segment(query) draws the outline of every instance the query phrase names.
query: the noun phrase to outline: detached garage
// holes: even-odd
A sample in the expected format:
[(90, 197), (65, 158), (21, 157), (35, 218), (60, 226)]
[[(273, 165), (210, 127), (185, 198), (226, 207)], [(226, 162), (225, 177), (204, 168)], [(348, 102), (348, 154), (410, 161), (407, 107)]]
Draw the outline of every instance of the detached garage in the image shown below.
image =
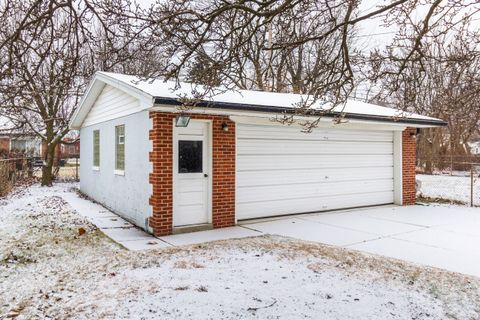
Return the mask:
[[(302, 132), (301, 122), (319, 117), (295, 117), (293, 125), (283, 125), (271, 120), (276, 116), (295, 112), (295, 105), (305, 98), (300, 95), (253, 91), (225, 91), (197, 102), (193, 109), (182, 108), (182, 101), (192, 95), (193, 85), (184, 83), (178, 88), (172, 83), (155, 80), (142, 81), (134, 76), (99, 72), (92, 81), (71, 121), (71, 128), (81, 130), (81, 191), (142, 228), (157, 235), (207, 228), (231, 226), (241, 220), (347, 208), (388, 204), (409, 205), (415, 202), (415, 139), (418, 128), (446, 125), (444, 121), (415, 114), (403, 114), (393, 109), (349, 100), (342, 109), (335, 109), (322, 116), (317, 128), (310, 133)], [(337, 125), (331, 120), (340, 113), (344, 114), (345, 121)], [(322, 111), (319, 106), (313, 113)]]

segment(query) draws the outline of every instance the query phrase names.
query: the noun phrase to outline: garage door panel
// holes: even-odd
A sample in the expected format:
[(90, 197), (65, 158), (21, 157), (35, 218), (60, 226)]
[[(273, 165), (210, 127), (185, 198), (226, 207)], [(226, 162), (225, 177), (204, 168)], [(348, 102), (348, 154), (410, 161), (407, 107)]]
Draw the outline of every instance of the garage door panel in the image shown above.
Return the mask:
[[(260, 126), (254, 125), (249, 125), (241, 124), (241, 130), (237, 134), (237, 138), (245, 140), (250, 139), (256, 140), (260, 137), (263, 139), (279, 140), (316, 141), (323, 141), (327, 140), (336, 141), (375, 141), (392, 142), (393, 138), (391, 132), (387, 131), (349, 130), (327, 129), (316, 129), (310, 133), (302, 133), (298, 127), (272, 126), (262, 126), (262, 130), (259, 130)], [(259, 131), (262, 133), (259, 137)]]
[[(340, 156), (336, 155), (303, 155), (300, 157), (297, 155), (243, 155), (238, 151), (237, 158), (238, 173), (250, 171), (277, 170), (302, 169), (342, 168), (355, 168), (378, 167), (392, 166), (393, 162), (393, 154), (367, 155), (363, 154), (359, 155)], [(241, 144), (240, 140), (238, 143)]]
[(268, 186), (286, 184), (296, 184), (322, 182), (341, 181), (350, 181), (374, 179), (393, 179), (393, 166), (384, 166), (386, 167), (366, 168), (359, 170), (347, 170), (343, 168), (298, 169), (292, 169), (279, 171), (277, 170), (250, 171), (245, 171), (238, 175), (237, 184), (237, 188), (261, 186)]
[(393, 179), (377, 180), (346, 181), (340, 182), (330, 182), (310, 183), (298, 184), (294, 185), (288, 184), (284, 184), (273, 186), (262, 186), (238, 188), (237, 194), (239, 199), (238, 203), (253, 202), (271, 202), (286, 199), (293, 199), (323, 197), (362, 193), (385, 192), (393, 192)]
[[(393, 202), (393, 193), (388, 191), (383, 192), (363, 193), (346, 195), (330, 196), (324, 198), (320, 197), (312, 199), (282, 199), (272, 202), (263, 202), (242, 203), (237, 205), (237, 211), (242, 212), (241, 219), (248, 219), (291, 214), (340, 209), (345, 208), (367, 206), (385, 204), (389, 204)], [(295, 208), (294, 212), (291, 208)]]
[(393, 144), (390, 142), (375, 142), (353, 141), (296, 141), (292, 144), (292, 140), (278, 140), (258, 139), (256, 140), (245, 140), (238, 146), (237, 153), (244, 155), (305, 155), (309, 154), (316, 155), (330, 154), (339, 155), (363, 154), (368, 155), (393, 154)]
[(393, 131), (348, 130), (342, 129), (318, 129), (308, 134), (302, 133), (299, 127), (237, 124), (237, 178), (236, 209), (237, 219), (243, 219), (354, 207), (392, 203), (394, 199)]

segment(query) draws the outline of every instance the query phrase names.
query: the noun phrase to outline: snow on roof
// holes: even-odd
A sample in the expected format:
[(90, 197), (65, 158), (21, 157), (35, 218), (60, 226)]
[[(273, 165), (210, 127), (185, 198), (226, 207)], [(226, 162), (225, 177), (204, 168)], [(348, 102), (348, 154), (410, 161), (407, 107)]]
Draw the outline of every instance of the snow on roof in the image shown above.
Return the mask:
[(10, 120), (6, 117), (2, 116), (0, 116), (0, 132), (9, 130), (13, 128), (14, 127)]
[[(306, 95), (287, 93), (282, 93), (248, 90), (226, 91), (220, 87), (217, 94), (209, 96), (209, 100), (217, 102), (234, 103), (249, 105), (272, 106), (287, 108), (293, 108), (301, 102), (310, 98)], [(130, 85), (153, 97), (172, 98), (178, 98), (184, 95), (191, 96), (193, 90), (202, 90), (201, 86), (188, 83), (180, 83), (178, 89), (173, 81), (164, 81), (160, 79), (141, 81), (138, 77), (129, 75), (114, 73), (100, 72), (100, 73)], [(341, 105), (333, 109), (333, 111), (368, 115), (394, 117), (404, 117), (414, 119), (422, 119), (426, 120), (439, 121), (438, 119), (417, 114), (404, 112), (399, 110), (354, 100), (348, 100), (345, 106)], [(322, 101), (318, 101), (311, 107), (317, 109), (330, 107)]]
[[(308, 101), (311, 97), (299, 94), (244, 90), (230, 90), (219, 88), (213, 90), (212, 94), (205, 95), (202, 100), (222, 106), (228, 105), (238, 110), (250, 111), (255, 107), (265, 107), (262, 111), (272, 112), (293, 111), (303, 102)], [(163, 99), (163, 101), (177, 102), (182, 98), (192, 98), (195, 92), (205, 92), (202, 86), (189, 83), (178, 83), (161, 79), (142, 79), (136, 76), (105, 72), (97, 72), (94, 81), (98, 79), (122, 86), (126, 86), (142, 97), (152, 102), (156, 99)], [(310, 108), (314, 110), (329, 110), (333, 113), (345, 113), (347, 118), (357, 116), (366, 118), (366, 120), (385, 119), (407, 123), (411, 123), (434, 125), (445, 125), (444, 121), (438, 119), (363, 102), (349, 99), (345, 104), (339, 105), (331, 109), (331, 104), (319, 100), (314, 102)], [(73, 123), (79, 112), (74, 115), (72, 122)], [(79, 127), (77, 123), (71, 127)], [(82, 108), (83, 100), (80, 107)]]
[(14, 123), (8, 117), (4, 116), (0, 116), (0, 136), (24, 135), (29, 135), (29, 134), (20, 128), (16, 127)]

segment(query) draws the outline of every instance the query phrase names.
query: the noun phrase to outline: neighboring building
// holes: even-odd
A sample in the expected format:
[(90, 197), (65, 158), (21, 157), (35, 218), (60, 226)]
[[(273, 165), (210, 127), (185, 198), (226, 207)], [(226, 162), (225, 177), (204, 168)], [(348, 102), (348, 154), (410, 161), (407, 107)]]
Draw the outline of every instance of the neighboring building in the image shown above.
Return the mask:
[(60, 157), (64, 159), (72, 158), (76, 158), (79, 157), (80, 153), (80, 142), (78, 139), (74, 141), (71, 139), (65, 138), (67, 139), (63, 139), (68, 143), (64, 144), (60, 144)]
[[(163, 235), (178, 231), (191, 230), (190, 226), (219, 228), (234, 225), (240, 220), (337, 209), (388, 204), (409, 205), (415, 202), (415, 127), (429, 127), (446, 125), (444, 121), (415, 114), (398, 115), (397, 110), (349, 100), (343, 110), (347, 123), (334, 124), (331, 118), (341, 112), (335, 109), (322, 117), (317, 129), (308, 134), (302, 132), (299, 125), (282, 125), (270, 120), (280, 113), (295, 113), (293, 105), (302, 99), (301, 95), (252, 91), (224, 92), (201, 102), (187, 113), (178, 113), (179, 96), (191, 93), (192, 84), (184, 84), (176, 91), (172, 89), (176, 84), (158, 80), (142, 81), (132, 76), (100, 72), (95, 75), (70, 123), (71, 128), (80, 130), (81, 144), (80, 188), (82, 192), (141, 227), (157, 235)], [(298, 120), (316, 119), (315, 115)]]
[[(0, 157), (23, 155), (29, 157), (43, 158), (45, 156), (47, 147), (45, 142), (42, 142), (41, 138), (35, 136), (31, 136), (23, 134), (11, 134), (13, 133), (5, 134), (0, 134)], [(78, 140), (70, 144), (61, 144), (56, 148), (55, 155), (55, 159), (66, 159), (79, 157), (80, 149), (80, 141)]]
[(11, 154), (21, 154), (33, 157), (40, 157), (42, 153), (42, 142), (40, 138), (33, 136), (23, 134), (11, 133), (4, 133), (0, 135), (0, 155), (4, 156)]

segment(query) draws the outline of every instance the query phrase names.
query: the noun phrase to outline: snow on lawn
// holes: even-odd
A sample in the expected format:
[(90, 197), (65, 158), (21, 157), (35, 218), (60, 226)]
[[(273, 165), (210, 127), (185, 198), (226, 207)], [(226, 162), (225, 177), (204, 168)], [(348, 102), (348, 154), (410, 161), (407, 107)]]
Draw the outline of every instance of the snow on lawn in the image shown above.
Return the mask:
[[(205, 244), (139, 252), (128, 251), (112, 242), (93, 226), (73, 211), (59, 195), (71, 188), (72, 184), (60, 184), (50, 188), (31, 187), (0, 201), (0, 319), (8, 314), (19, 319), (190, 319), (326, 319), (478, 319), (480, 315), (480, 279), (428, 268), (422, 268), (390, 259), (364, 255), (358, 252), (285, 238), (268, 236), (212, 242)], [(84, 228), (86, 233), (79, 236), (78, 228)]]
[[(417, 174), (416, 177), (419, 183), (417, 193), (424, 197), (454, 201), (470, 204), (470, 177), (468, 172), (465, 176), (435, 175), (429, 175)], [(476, 176), (474, 182), (474, 205), (480, 205), (480, 179)]]

